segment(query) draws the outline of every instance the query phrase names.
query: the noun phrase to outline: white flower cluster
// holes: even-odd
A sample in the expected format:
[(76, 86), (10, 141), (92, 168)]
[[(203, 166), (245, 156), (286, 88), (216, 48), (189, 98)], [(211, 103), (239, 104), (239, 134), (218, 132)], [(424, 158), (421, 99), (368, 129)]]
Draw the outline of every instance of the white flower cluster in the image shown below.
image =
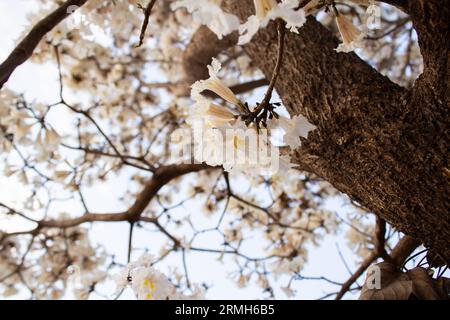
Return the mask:
[[(240, 112), (245, 112), (244, 105), (234, 94), (217, 76), (222, 64), (214, 58), (212, 64), (208, 67), (210, 78), (195, 82), (192, 86), (191, 96), (195, 103), (186, 120), (193, 131), (194, 146), (194, 154), (195, 160), (206, 163), (212, 166), (223, 165), (226, 171), (248, 171), (249, 169), (266, 173), (273, 173), (279, 170), (287, 170), (293, 166), (288, 155), (281, 156), (279, 148), (273, 145), (270, 138), (271, 134), (279, 128), (286, 144), (293, 150), (300, 146), (300, 137), (307, 138), (309, 132), (315, 129), (314, 125), (310, 124), (304, 116), (295, 116), (291, 119), (280, 117), (269, 121), (268, 129), (258, 129), (252, 124), (247, 126), (240, 116)], [(215, 103), (201, 94), (206, 90), (212, 91), (227, 102), (231, 104), (233, 108)], [(176, 132), (171, 141), (190, 145), (191, 141), (180, 141), (180, 137), (188, 138), (192, 136)]]
[(7, 152), (11, 150), (11, 142), (8, 138), (10, 123), (11, 106), (16, 99), (16, 95), (10, 90), (5, 89), (0, 92), (0, 152)]
[(304, 9), (296, 10), (299, 4), (299, 0), (284, 0), (278, 4), (276, 0), (254, 0), (256, 15), (253, 15), (248, 18), (247, 22), (240, 26), (239, 29), (240, 36), (238, 44), (242, 45), (248, 43), (260, 28), (265, 28), (271, 20), (275, 20), (279, 18), (286, 22), (286, 27), (292, 32), (298, 33), (298, 28), (302, 27), (306, 21)]
[[(354, 25), (353, 21), (349, 18), (345, 17), (342, 13), (336, 11), (335, 21), (342, 39), (342, 43), (336, 48), (336, 52), (343, 52), (347, 53), (362, 47), (364, 37), (365, 37), (369, 29), (380, 28), (380, 7), (376, 4), (374, 0), (347, 0), (349, 2), (367, 7), (365, 17), (366, 26), (361, 28)], [(303, 9), (307, 17), (319, 11), (323, 6), (323, 0), (311, 0)]]
[[(39, 47), (42, 49), (46, 46), (51, 45), (58, 45), (69, 38), (71, 39), (78, 38), (79, 43), (90, 42), (94, 43), (100, 38), (105, 38), (110, 34), (115, 34), (121, 32), (126, 32), (130, 33), (134, 28), (139, 28), (141, 11), (137, 7), (139, 0), (117, 0), (113, 1), (103, 0), (91, 0), (82, 6), (72, 5), (67, 8), (67, 13), (70, 14), (65, 20), (54, 28), (47, 34), (45, 43), (41, 43)], [(38, 14), (34, 13), (28, 15), (27, 19), (31, 21), (31, 25), (36, 24), (42, 12)]]
[(213, 0), (180, 0), (172, 4), (172, 9), (175, 10), (182, 7), (186, 8), (188, 12), (192, 14), (194, 21), (206, 26), (217, 35), (220, 40), (223, 36), (231, 33), (239, 28), (239, 19), (234, 15), (223, 12), (220, 6), (221, 1)]
[[(13, 143), (19, 143), (25, 146), (35, 146), (35, 155), (34, 159), (38, 161), (43, 161), (50, 158), (53, 153), (56, 152), (60, 144), (61, 138), (57, 132), (49, 126), (42, 125), (27, 109), (21, 108), (16, 108), (16, 104), (22, 100), (10, 91), (6, 90), (0, 93), (0, 151), (10, 152)], [(36, 104), (34, 107), (36, 114), (41, 115), (45, 114), (46, 108), (43, 104)]]
[(381, 20), (381, 10), (379, 6), (372, 0), (352, 0), (350, 1), (360, 5), (367, 6), (365, 17), (365, 26), (357, 28), (350, 19), (346, 18), (340, 14), (336, 18), (336, 22), (343, 41), (336, 49), (337, 52), (343, 52), (347, 53), (359, 48), (363, 48), (363, 40), (366, 36), (369, 30), (369, 29), (373, 29), (380, 28)]
[[(281, 19), (285, 21), (286, 27), (292, 32), (298, 33), (298, 28), (302, 27), (306, 21), (306, 17), (317, 12), (325, 6), (322, 0), (313, 0), (307, 3), (305, 7), (299, 9), (299, 0), (283, 0), (279, 3), (275, 0), (254, 0), (254, 4), (256, 13), (250, 16), (244, 24), (240, 24), (238, 18), (231, 14), (223, 12), (220, 6), (222, 0), (181, 0), (173, 3), (171, 7), (173, 11), (180, 8), (186, 8), (188, 12), (192, 14), (194, 21), (207, 26), (217, 35), (219, 39), (226, 35), (238, 30), (240, 35), (238, 45), (244, 45), (250, 41), (260, 28), (265, 28), (271, 20)], [(362, 41), (366, 34), (368, 27), (362, 30), (354, 25), (352, 21), (337, 12), (336, 13), (336, 22), (343, 41), (336, 49), (337, 52), (350, 52), (357, 48), (362, 47)], [(367, 6), (366, 15), (366, 23), (369, 28), (379, 27), (379, 18), (380, 8), (373, 0), (349, 0), (350, 2), (365, 6)]]
[(244, 24), (240, 25), (238, 17), (228, 13), (224, 13), (220, 6), (221, 0), (181, 0), (175, 2), (172, 6), (173, 10), (184, 7), (193, 15), (194, 20), (201, 24), (208, 26), (220, 39), (224, 36), (238, 30), (240, 34), (239, 43), (241, 45), (248, 43), (260, 28), (266, 27), (271, 20), (275, 20), (279, 18), (286, 22), (286, 28), (293, 32), (298, 32), (298, 28), (302, 26), (306, 21), (303, 9), (297, 10), (299, 4), (299, 0), (284, 0), (278, 4), (276, 0), (254, 0), (256, 15), (251, 15)]
[(155, 259), (150, 255), (144, 254), (136, 261), (129, 264), (120, 274), (115, 277), (118, 292), (122, 290), (127, 286), (130, 285), (138, 300), (197, 300), (204, 299), (204, 293), (200, 288), (196, 287), (193, 291), (192, 295), (185, 295), (179, 292), (175, 286), (169, 280), (165, 275), (157, 270), (152, 266)]
[[(106, 271), (103, 267), (106, 259), (106, 254), (101, 248), (93, 246), (88, 236), (88, 229), (75, 227), (62, 230), (56, 229), (47, 229), (40, 235), (38, 240), (30, 244), (17, 237), (8, 238), (0, 243), (0, 278), (4, 279), (0, 285), (0, 293), (4, 296), (10, 296), (18, 294), (22, 280), (32, 289), (36, 299), (60, 299), (65, 295), (68, 284), (72, 284), (73, 294), (78, 299), (87, 299), (95, 286), (106, 279), (107, 275)], [(20, 273), (16, 272), (20, 265)], [(72, 268), (77, 272), (69, 272)], [(25, 254), (27, 260), (22, 260)]]

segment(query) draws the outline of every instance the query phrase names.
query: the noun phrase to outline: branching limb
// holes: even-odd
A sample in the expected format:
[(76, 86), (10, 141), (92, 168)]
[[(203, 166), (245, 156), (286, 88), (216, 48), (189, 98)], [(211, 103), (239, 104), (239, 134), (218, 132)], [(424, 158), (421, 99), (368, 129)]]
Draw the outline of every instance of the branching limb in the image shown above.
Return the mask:
[(398, 267), (400, 267), (404, 262), (420, 244), (418, 241), (409, 236), (404, 236), (396, 245), (389, 255), (384, 248), (386, 239), (385, 235), (386, 227), (386, 222), (378, 217), (375, 229), (375, 235), (374, 239), (375, 247), (371, 254), (363, 261), (359, 267), (342, 286), (335, 298), (337, 300), (341, 299), (350, 289), (351, 287), (357, 280), (378, 258), (382, 258), (386, 261), (392, 263)]
[(386, 259), (390, 259), (387, 254), (385, 248), (385, 239), (386, 225), (385, 221), (377, 217), (374, 235), (374, 243), (375, 247), (369, 256), (364, 259), (364, 260), (358, 268), (342, 286), (340, 290), (337, 294), (335, 298), (336, 300), (340, 300), (349, 290), (351, 287), (364, 272), (369, 268), (371, 264), (375, 262), (378, 258), (383, 257)]
[(135, 47), (140, 47), (143, 43), (145, 37), (145, 33), (147, 29), (149, 21), (149, 18), (153, 7), (156, 1), (157, 0), (150, 0), (146, 8), (145, 8), (140, 5), (138, 7), (144, 11), (144, 21), (141, 30), (139, 44)]
[[(30, 231), (24, 233), (32, 234), (44, 228), (68, 228), (77, 226), (89, 222), (124, 222), (122, 221), (135, 222), (141, 220), (141, 215), (147, 207), (150, 202), (156, 195), (161, 188), (173, 179), (189, 173), (212, 168), (210, 166), (203, 164), (182, 164), (180, 165), (169, 165), (158, 168), (154, 175), (145, 186), (143, 190), (139, 194), (131, 207), (127, 211), (115, 213), (93, 213), (87, 212), (82, 216), (70, 219), (56, 220), (51, 219), (38, 221), (34, 220), (37, 224), (36, 228)], [(10, 211), (17, 212), (19, 211), (6, 207)], [(13, 234), (6, 233), (6, 237)], [(24, 214), (20, 214), (20, 216), (25, 216)]]
[(2, 88), (16, 68), (28, 60), (43, 37), (62, 21), (72, 13), (69, 9), (72, 6), (76, 6), (80, 7), (85, 4), (88, 0), (68, 0), (58, 8), (45, 18), (35, 25), (22, 41), (17, 46), (0, 66), (0, 89)]

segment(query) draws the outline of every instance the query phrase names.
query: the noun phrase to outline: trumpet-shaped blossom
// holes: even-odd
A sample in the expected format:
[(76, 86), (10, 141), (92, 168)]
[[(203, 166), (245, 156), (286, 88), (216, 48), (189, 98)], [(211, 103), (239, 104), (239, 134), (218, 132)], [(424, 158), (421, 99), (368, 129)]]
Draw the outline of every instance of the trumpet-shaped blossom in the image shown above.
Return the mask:
[(303, 115), (293, 116), (290, 120), (281, 116), (278, 121), (278, 125), (284, 130), (285, 134), (283, 138), (284, 143), (286, 144), (293, 150), (301, 146), (301, 143), (299, 137), (307, 138), (310, 131), (316, 130), (316, 126), (312, 125)]
[(225, 100), (235, 105), (235, 106), (239, 106), (241, 103), (232, 91), (218, 78), (218, 74), (221, 68), (221, 64), (217, 59), (213, 58), (211, 65), (207, 66), (209, 73), (209, 78), (205, 80), (201, 80), (196, 82), (192, 85), (191, 95), (194, 100), (198, 101), (202, 97), (201, 92), (208, 90), (212, 91)]
[[(194, 159), (212, 166), (222, 165), (226, 171), (248, 171), (256, 168), (265, 173), (273, 173), (281, 170), (289, 170), (292, 166), (289, 155), (280, 156), (279, 148), (273, 145), (271, 141), (272, 130), (278, 127), (283, 129), (285, 142), (293, 149), (300, 145), (299, 137), (307, 138), (308, 132), (316, 128), (302, 116), (296, 116), (291, 119), (284, 118), (272, 119), (270, 128), (256, 130), (253, 124), (246, 124), (239, 116), (240, 108), (244, 108), (243, 104), (225, 84), (218, 77), (221, 66), (218, 60), (214, 59), (208, 67), (210, 78), (196, 82), (192, 85), (191, 96), (195, 102), (186, 120), (187, 124), (194, 130), (190, 134), (194, 142)], [(228, 106), (215, 103), (201, 93), (206, 90), (212, 91), (227, 102), (234, 106), (234, 110)], [(185, 139), (186, 133), (181, 143), (191, 143)]]
[(248, 43), (260, 28), (266, 27), (271, 20), (275, 20), (279, 18), (286, 22), (286, 28), (290, 29), (291, 32), (297, 33), (299, 28), (306, 22), (305, 13), (302, 9), (296, 10), (299, 4), (298, 0), (284, 0), (280, 3), (278, 3), (274, 0), (254, 0), (256, 14), (249, 17), (246, 23), (245, 23), (239, 27), (239, 32), (241, 35), (238, 44), (242, 45)]
[(336, 49), (337, 52), (350, 52), (357, 48), (362, 47), (362, 41), (365, 35), (362, 31), (357, 28), (350, 20), (346, 18), (340, 13), (336, 18), (336, 23), (342, 38), (343, 43), (340, 44)]
[(186, 121), (193, 130), (193, 138), (195, 142), (194, 155), (196, 160), (212, 165), (223, 165), (226, 171), (241, 171), (256, 167), (265, 170), (276, 170), (279, 154), (278, 149), (271, 144), (267, 131), (261, 130), (257, 131), (251, 127), (247, 127), (243, 121), (238, 117), (238, 112), (224, 105), (219, 105), (200, 94), (206, 90), (212, 91), (239, 110), (244, 105), (234, 94), (218, 77), (221, 66), (218, 60), (214, 59), (208, 67), (210, 78), (198, 81), (192, 85), (191, 96), (195, 103)]
[(237, 16), (223, 12), (220, 6), (221, 1), (213, 0), (182, 0), (174, 2), (171, 6), (172, 11), (182, 7), (186, 8), (192, 15), (194, 20), (203, 25), (205, 25), (216, 34), (219, 39), (222, 39), (226, 35), (238, 29), (240, 23)]
[(122, 291), (128, 284), (132, 288), (138, 300), (192, 300), (203, 299), (204, 292), (196, 287), (192, 295), (188, 296), (180, 293), (172, 282), (170, 282), (166, 275), (155, 269), (151, 264), (154, 260), (152, 256), (145, 254), (136, 261), (129, 264), (120, 274), (115, 277), (117, 289), (117, 291)]

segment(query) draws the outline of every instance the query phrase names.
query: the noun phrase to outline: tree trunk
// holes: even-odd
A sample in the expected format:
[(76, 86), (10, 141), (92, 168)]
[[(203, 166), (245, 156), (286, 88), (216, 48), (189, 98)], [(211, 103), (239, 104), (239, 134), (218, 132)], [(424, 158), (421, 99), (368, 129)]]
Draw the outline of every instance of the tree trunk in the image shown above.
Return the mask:
[[(315, 173), (331, 183), (338, 189), (388, 222), (399, 230), (436, 249), (446, 261), (450, 264), (450, 221), (449, 188), (450, 168), (447, 158), (450, 144), (448, 108), (449, 104), (449, 28), (448, 19), (450, 15), (448, 1), (403, 1), (407, 12), (411, 15), (420, 38), (419, 42), (424, 59), (425, 71), (412, 89), (408, 90), (393, 83), (355, 55), (335, 52), (339, 39), (311, 17), (300, 30), (300, 34), (287, 32), (282, 66), (276, 89), (291, 114), (304, 114), (317, 128), (296, 152), (295, 160), (302, 169)], [(269, 80), (277, 54), (276, 29), (273, 23), (259, 33), (244, 49)], [(254, 13), (252, 0), (226, 2), (225, 9), (243, 19)]]

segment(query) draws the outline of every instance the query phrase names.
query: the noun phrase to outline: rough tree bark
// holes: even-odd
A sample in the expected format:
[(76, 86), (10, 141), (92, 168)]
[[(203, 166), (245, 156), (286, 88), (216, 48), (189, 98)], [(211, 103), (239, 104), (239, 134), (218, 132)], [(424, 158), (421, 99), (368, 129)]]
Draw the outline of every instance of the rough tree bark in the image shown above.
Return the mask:
[[(328, 30), (311, 18), (298, 34), (287, 33), (286, 46), (281, 73), (276, 88), (291, 114), (304, 114), (318, 128), (296, 153), (296, 160), (302, 168), (323, 177), (341, 191), (368, 208), (400, 230), (433, 247), (450, 264), (450, 217), (449, 188), (450, 168), (447, 158), (449, 147), (448, 118), (450, 70), (450, 51), (449, 32), (450, 0), (391, 0), (386, 2), (395, 5), (410, 15), (419, 36), (419, 43), (424, 60), (424, 72), (411, 90), (399, 87), (381, 75), (353, 54), (338, 54), (333, 50), (339, 42)], [(83, 5), (87, 0), (68, 0), (61, 7), (37, 25), (18, 46), (0, 67), (0, 88), (17, 66), (24, 62), (32, 53), (40, 39), (53, 27), (67, 16), (67, 6), (72, 4)], [(244, 49), (269, 79), (273, 69), (277, 52), (275, 27), (270, 26), (260, 32)], [(227, 9), (244, 19), (254, 12), (252, 0), (226, 0)], [(224, 42), (211, 42), (211, 37), (204, 34), (197, 37), (205, 44), (203, 48), (214, 47), (197, 62), (205, 65), (211, 61), (203, 61), (226, 48), (221, 44), (232, 45), (227, 37)], [(192, 73), (193, 79), (204, 75)]]
[[(450, 244), (449, 165), (447, 157), (450, 145), (448, 108), (449, 104), (449, 24), (450, 8), (449, 1), (428, 1), (397, 1), (397, 5), (411, 15), (419, 37), (419, 42), (424, 60), (425, 71), (412, 89), (408, 90), (395, 84), (372, 68), (354, 54), (335, 53), (339, 40), (321, 24), (310, 18), (298, 34), (287, 33), (281, 76), (277, 81), (276, 88), (289, 112), (293, 114), (304, 114), (317, 128), (296, 152), (296, 161), (303, 169), (319, 175), (356, 201), (387, 221), (401, 231), (436, 249), (450, 264)], [(266, 76), (270, 78), (277, 55), (276, 29), (273, 24), (261, 31), (244, 49)], [(252, 0), (239, 1), (226, 1), (225, 9), (243, 19), (254, 13)]]

